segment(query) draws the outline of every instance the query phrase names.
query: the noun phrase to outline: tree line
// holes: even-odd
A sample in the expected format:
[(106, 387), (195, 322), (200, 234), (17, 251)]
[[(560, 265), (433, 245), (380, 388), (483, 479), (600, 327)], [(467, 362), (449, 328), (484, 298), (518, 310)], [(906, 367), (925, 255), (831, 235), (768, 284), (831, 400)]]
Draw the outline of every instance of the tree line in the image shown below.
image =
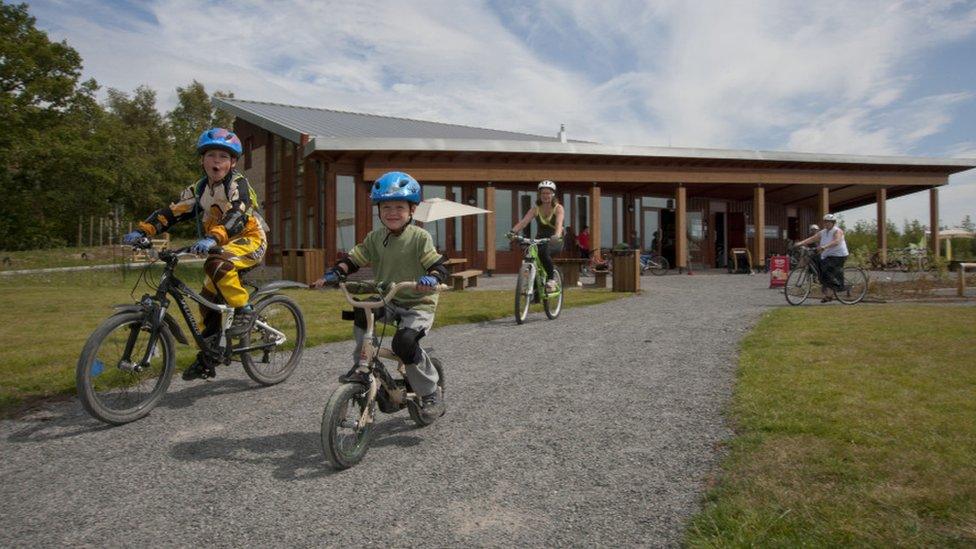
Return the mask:
[[(176, 89), (178, 103), (173, 110), (161, 114), (156, 105), (156, 91), (142, 85), (130, 93), (109, 87), (104, 103), (95, 99), (100, 87), (94, 79), (82, 80), (82, 58), (65, 42), (52, 42), (44, 31), (38, 30), (26, 4), (13, 5), (0, 2), (0, 129), (0, 193), (0, 250), (17, 250), (57, 247), (78, 243), (79, 223), (94, 218), (129, 220), (140, 217), (169, 202), (201, 172), (194, 146), (199, 133), (212, 126), (231, 127), (234, 118), (213, 108), (204, 86), (196, 81)], [(233, 95), (216, 91), (214, 96), (229, 97)]]

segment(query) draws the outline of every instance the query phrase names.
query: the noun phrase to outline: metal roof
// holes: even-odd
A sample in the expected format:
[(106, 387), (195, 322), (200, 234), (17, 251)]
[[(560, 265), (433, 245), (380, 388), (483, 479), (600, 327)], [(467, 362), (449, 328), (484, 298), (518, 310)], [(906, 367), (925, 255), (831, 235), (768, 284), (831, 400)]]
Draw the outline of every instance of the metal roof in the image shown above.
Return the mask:
[(460, 139), (502, 140), (509, 141), (548, 141), (559, 142), (559, 138), (411, 119), (352, 112), (225, 98), (214, 98), (213, 102), (218, 107), (259, 126), (277, 133), (297, 143), (301, 142), (301, 135), (334, 139), (407, 138)]
[(591, 142), (571, 140), (564, 144), (558, 138), (393, 117), (225, 98), (212, 98), (215, 105), (245, 120), (294, 142), (301, 143), (303, 134), (310, 138), (303, 152), (306, 156), (316, 151), (429, 151), (584, 155), (632, 157), (831, 164), (928, 167), (949, 174), (976, 168), (976, 159), (836, 154), (749, 150), (605, 145)]

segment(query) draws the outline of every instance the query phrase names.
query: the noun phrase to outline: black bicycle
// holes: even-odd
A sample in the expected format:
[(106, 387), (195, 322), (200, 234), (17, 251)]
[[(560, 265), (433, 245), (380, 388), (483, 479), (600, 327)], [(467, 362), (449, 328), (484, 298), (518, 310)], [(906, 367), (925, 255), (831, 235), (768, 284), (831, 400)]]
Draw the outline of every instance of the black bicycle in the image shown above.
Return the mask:
[[(210, 365), (227, 364), (236, 359), (240, 361), (249, 377), (265, 387), (282, 382), (292, 374), (302, 356), (305, 340), (305, 324), (301, 309), (292, 299), (277, 292), (286, 288), (308, 288), (304, 283), (278, 280), (259, 287), (251, 284), (250, 301), (254, 309), (254, 319), (248, 330), (234, 345), (226, 333), (233, 320), (234, 308), (205, 299), (176, 277), (174, 271), (182, 255), (191, 255), (188, 248), (154, 251), (150, 239), (142, 238), (134, 247), (152, 251), (165, 266), (155, 286), (155, 295), (145, 294), (137, 303), (114, 306), (116, 312), (102, 323), (87, 340), (76, 367), (76, 384), (79, 397), (86, 411), (96, 418), (110, 424), (124, 424), (144, 417), (156, 406), (168, 388), (175, 367), (176, 343), (190, 344), (180, 327), (168, 310), (173, 301), (177, 304), (205, 361)], [(222, 313), (223, 319), (219, 333), (205, 338), (187, 303), (187, 297), (205, 307)], [(152, 282), (149, 262), (140, 277)]]
[[(791, 270), (784, 288), (784, 292), (786, 299), (790, 305), (800, 305), (808, 298), (814, 285), (821, 283), (823, 274), (820, 269), (819, 264), (814, 258), (815, 251), (806, 247), (795, 247), (790, 250), (791, 257), (795, 256), (795, 268)], [(866, 294), (868, 286), (868, 279), (864, 270), (858, 267), (848, 266), (843, 269), (842, 288), (833, 292), (835, 297), (841, 302), (847, 304), (855, 304), (861, 301)]]

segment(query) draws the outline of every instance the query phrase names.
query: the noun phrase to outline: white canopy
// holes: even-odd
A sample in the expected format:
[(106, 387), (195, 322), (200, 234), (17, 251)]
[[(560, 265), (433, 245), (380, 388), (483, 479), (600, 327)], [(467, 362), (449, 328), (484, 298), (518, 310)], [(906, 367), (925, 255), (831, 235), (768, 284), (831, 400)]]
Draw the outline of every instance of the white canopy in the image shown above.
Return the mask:
[(421, 202), (416, 209), (413, 217), (415, 220), (423, 222), (430, 222), (442, 219), (469, 215), (489, 213), (492, 211), (439, 198), (431, 198)]

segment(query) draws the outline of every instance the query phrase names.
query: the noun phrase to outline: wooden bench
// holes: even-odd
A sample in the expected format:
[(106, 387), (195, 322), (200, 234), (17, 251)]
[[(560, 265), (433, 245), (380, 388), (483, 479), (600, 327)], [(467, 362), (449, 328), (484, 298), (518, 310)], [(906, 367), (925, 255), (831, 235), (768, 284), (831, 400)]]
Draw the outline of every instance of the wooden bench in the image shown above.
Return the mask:
[(965, 293), (965, 273), (967, 269), (976, 269), (976, 263), (970, 263), (958, 263), (958, 278), (957, 295), (960, 297), (964, 297)]
[(455, 272), (458, 268), (463, 269), (464, 265), (466, 264), (467, 260), (466, 258), (448, 258), (443, 264), (451, 273)]
[(451, 274), (451, 276), (453, 283), (453, 287), (455, 291), (461, 291), (466, 287), (477, 287), (477, 278), (484, 271), (472, 269)]
[(577, 286), (579, 279), (580, 269), (585, 265), (589, 263), (589, 259), (577, 258), (567, 258), (557, 257), (552, 259), (555, 265), (565, 265), (568, 266), (560, 269), (562, 276), (562, 283), (564, 288), (573, 287)]

